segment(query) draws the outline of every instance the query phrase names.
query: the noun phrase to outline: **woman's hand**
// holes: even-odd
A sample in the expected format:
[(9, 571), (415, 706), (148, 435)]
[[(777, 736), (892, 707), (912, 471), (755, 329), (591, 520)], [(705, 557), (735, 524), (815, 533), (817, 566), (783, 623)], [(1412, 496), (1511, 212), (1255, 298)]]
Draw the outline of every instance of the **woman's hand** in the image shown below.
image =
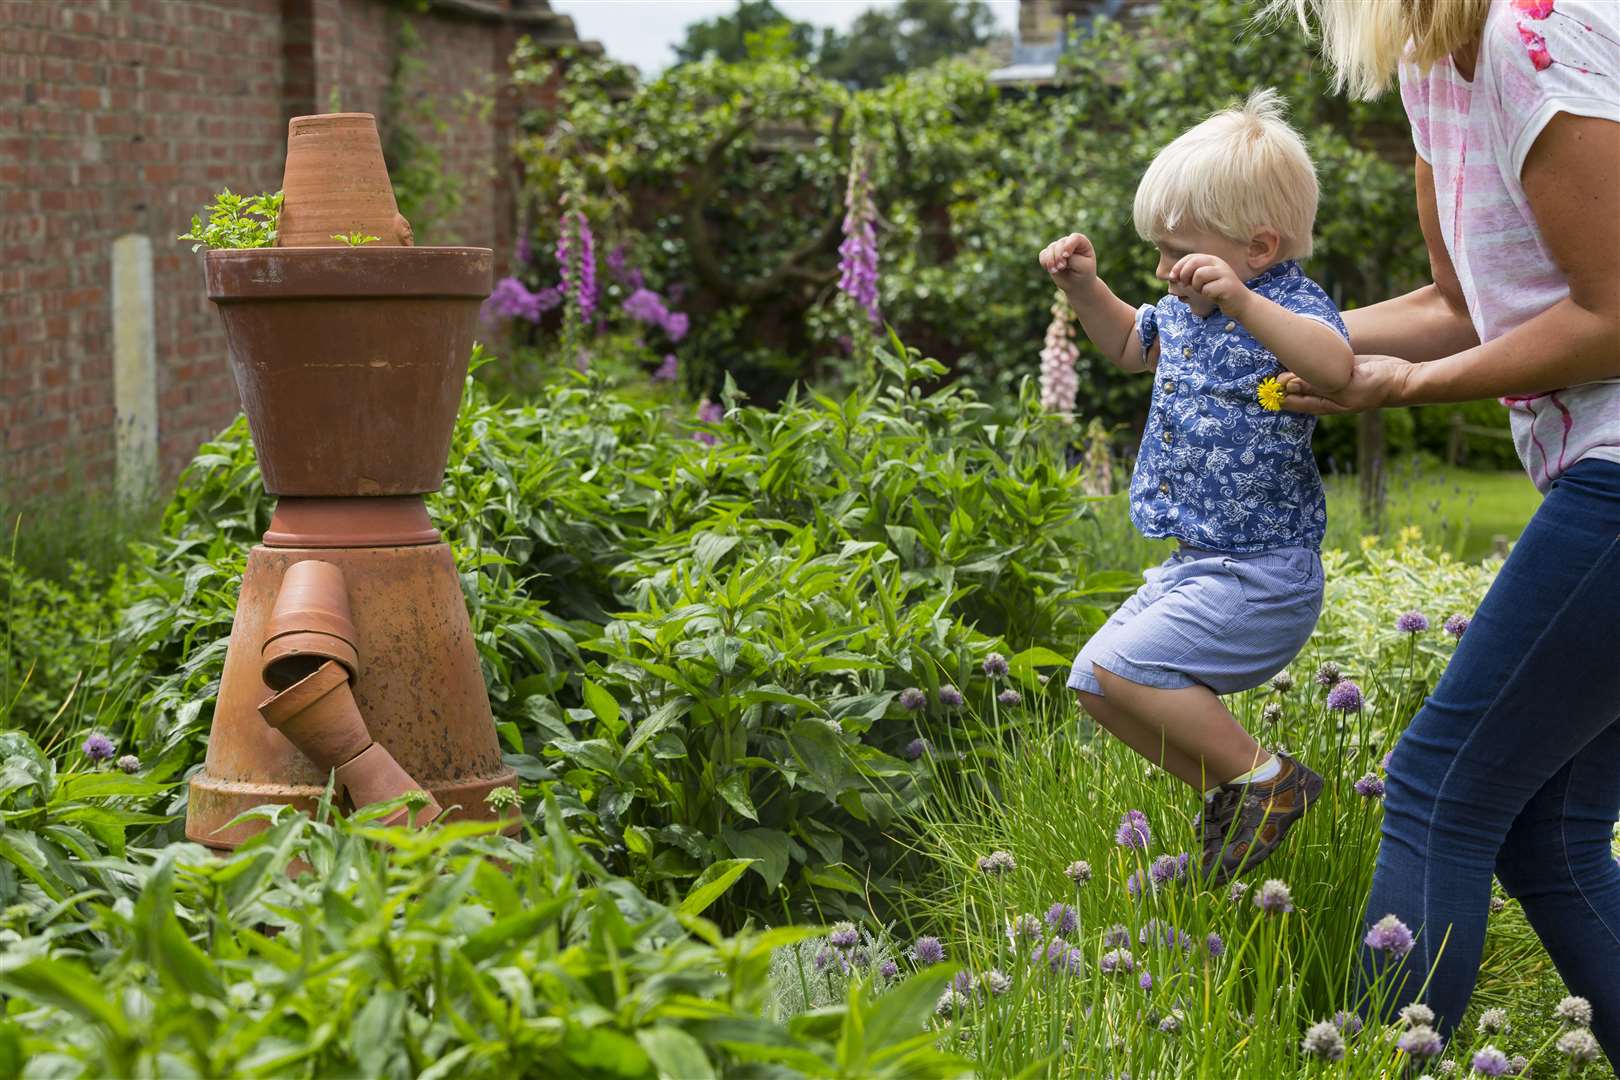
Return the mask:
[(1405, 387), (1415, 365), (1397, 357), (1367, 354), (1356, 356), (1349, 383), (1330, 396), (1313, 387), (1298, 376), (1291, 373), (1284, 374), (1279, 380), (1286, 393), (1283, 408), (1292, 411), (1317, 415), (1331, 415), (1366, 411), (1403, 405)]
[(1056, 285), (1066, 293), (1076, 288), (1088, 285), (1097, 278), (1097, 263), (1095, 250), (1087, 237), (1078, 233), (1073, 233), (1044, 247), (1038, 258), (1040, 264), (1049, 274)]

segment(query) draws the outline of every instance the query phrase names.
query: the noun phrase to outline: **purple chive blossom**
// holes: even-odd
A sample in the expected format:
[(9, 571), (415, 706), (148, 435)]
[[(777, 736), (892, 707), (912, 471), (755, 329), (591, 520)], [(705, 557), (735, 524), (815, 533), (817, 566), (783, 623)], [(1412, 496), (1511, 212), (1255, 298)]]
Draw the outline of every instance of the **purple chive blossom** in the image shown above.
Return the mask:
[(992, 995), (1000, 996), (1010, 990), (1013, 984), (1012, 979), (1006, 974), (998, 969), (993, 968), (985, 974), (982, 982)]
[(92, 761), (101, 762), (113, 757), (115, 752), (115, 744), (103, 734), (93, 733), (86, 738), (83, 744), (83, 751)]
[(1315, 676), (1316, 682), (1321, 686), (1329, 688), (1337, 684), (1343, 675), (1337, 664), (1328, 661), (1321, 664)]
[(589, 323), (597, 305), (597, 287), (595, 273), (594, 239), (588, 219), (584, 213), (577, 211), (564, 211), (559, 220), (560, 228), (556, 256), (562, 275), (564, 290), (577, 306), (580, 318), (584, 323)]
[(902, 690), (898, 696), (899, 704), (908, 711), (919, 711), (927, 705), (927, 695), (920, 689), (916, 687), (909, 687)]
[(879, 966), (879, 974), (886, 979), (894, 979), (899, 973), (899, 968), (897, 963), (891, 959), (886, 959)]
[(1135, 964), (1133, 955), (1129, 949), (1120, 948), (1110, 950), (1101, 957), (1098, 964), (1099, 970), (1105, 974), (1128, 973), (1134, 970)]
[(960, 707), (964, 700), (962, 694), (955, 687), (947, 685), (940, 688), (937, 695), (940, 703), (948, 707)]
[(1185, 873), (1190, 861), (1189, 853), (1181, 853), (1177, 855), (1161, 855), (1155, 859), (1150, 868), (1150, 876), (1155, 887), (1163, 886), (1180, 879)]
[(850, 922), (843, 922), (834, 926), (828, 937), (830, 944), (837, 948), (848, 949), (856, 945), (860, 937), (857, 930)]
[(1151, 832), (1146, 816), (1142, 811), (1133, 809), (1123, 815), (1115, 835), (1116, 844), (1122, 847), (1146, 850), (1151, 842)]
[(932, 750), (931, 744), (926, 740), (921, 738), (915, 738), (907, 745), (904, 752), (907, 760), (917, 761)]
[(1433, 1025), (1436, 1018), (1435, 1014), (1431, 1008), (1420, 1002), (1414, 1002), (1401, 1009), (1398, 1017), (1411, 1028), (1422, 1025)]
[(1140, 989), (1144, 991), (1150, 991), (1153, 986), (1153, 979), (1150, 973), (1145, 970), (1141, 972), (1138, 982)]
[(913, 946), (912, 954), (917, 963), (924, 965), (940, 964), (945, 958), (945, 950), (937, 937), (929, 936), (918, 937)]
[(1601, 1050), (1595, 1038), (1588, 1029), (1582, 1027), (1568, 1030), (1559, 1036), (1555, 1044), (1557, 1051), (1566, 1057), (1574, 1066), (1582, 1066), (1596, 1061)]
[(670, 353), (665, 356), (662, 363), (654, 372), (652, 376), (654, 381), (673, 382), (678, 378), (678, 360), (674, 353)]
[(1141, 869), (1131, 873), (1126, 881), (1127, 892), (1132, 899), (1139, 899), (1147, 886), (1147, 880)]
[(1335, 1061), (1343, 1059), (1345, 1047), (1341, 1031), (1333, 1022), (1323, 1021), (1312, 1026), (1306, 1033), (1301, 1044), (1301, 1049), (1305, 1054), (1325, 1060)]
[(1444, 631), (1459, 640), (1470, 626), (1470, 618), (1459, 613), (1448, 616), (1443, 625)]
[(1102, 935), (1102, 943), (1105, 948), (1121, 948), (1129, 945), (1130, 939), (1129, 929), (1122, 924), (1115, 923)]
[(1352, 712), (1360, 709), (1363, 702), (1362, 690), (1354, 681), (1344, 680), (1335, 684), (1328, 694), (1327, 703), (1330, 709), (1343, 712)]
[(1396, 1044), (1398, 1048), (1412, 1058), (1423, 1059), (1436, 1057), (1443, 1052), (1444, 1042), (1440, 1035), (1429, 1024), (1418, 1024), (1411, 1027), (1400, 1035)]
[(1397, 630), (1404, 633), (1415, 634), (1427, 631), (1430, 626), (1429, 618), (1420, 612), (1414, 610), (1404, 613), (1398, 617), (1396, 624)]
[(1009, 688), (1000, 692), (997, 697), (997, 701), (1004, 706), (1012, 707), (1020, 705), (1022, 701), (1022, 697), (1019, 691)]
[(991, 678), (1000, 678), (1008, 675), (1009, 667), (1007, 659), (1001, 654), (997, 652), (992, 652), (986, 656), (982, 666), (984, 673)]
[[(1492, 914), (1499, 914), (1507, 908), (1507, 901), (1502, 897), (1493, 895), (1490, 899), (1488, 905), (1489, 912)], [(1617, 857), (1617, 863), (1620, 863), (1620, 857)]]
[(813, 959), (813, 967), (818, 972), (823, 971), (834, 962), (835, 954), (832, 950), (824, 948), (818, 951)]
[(1174, 1034), (1179, 1031), (1183, 1018), (1181, 1009), (1175, 1009), (1160, 1020), (1158, 1027), (1161, 1032), (1168, 1034)]
[(1358, 795), (1370, 799), (1381, 798), (1385, 792), (1385, 786), (1384, 781), (1372, 773), (1368, 773), (1354, 783), (1354, 789)]
[(1294, 908), (1288, 886), (1280, 880), (1272, 879), (1266, 881), (1256, 892), (1253, 899), (1254, 904), (1267, 914), (1280, 914), (1292, 912)]
[(985, 856), (979, 857), (976, 862), (977, 867), (980, 872), (991, 875), (1003, 874), (1017, 869), (1017, 862), (1012, 854), (1004, 850), (996, 850)]
[(1061, 902), (1054, 902), (1048, 910), (1045, 916), (1045, 921), (1048, 928), (1055, 933), (1061, 935), (1073, 934), (1078, 928), (1080, 922), (1077, 910), (1071, 905)]
[(875, 325), (881, 322), (878, 301), (878, 255), (875, 225), (876, 212), (872, 199), (872, 188), (862, 148), (857, 147), (852, 158), (845, 199), (846, 211), (842, 226), (845, 239), (840, 246), (840, 278), (837, 287), (866, 312), (869, 319)]
[(1033, 914), (1023, 914), (1009, 921), (1007, 932), (1009, 944), (1015, 947), (1022, 941), (1039, 941), (1042, 931), (1042, 921)]
[(1493, 1046), (1488, 1045), (1474, 1054), (1471, 1063), (1472, 1070), (1484, 1076), (1495, 1077), (1507, 1075), (1512, 1067), (1509, 1058), (1500, 1050)]
[(973, 974), (967, 970), (957, 971), (950, 984), (952, 988), (964, 996), (973, 994), (978, 986)]
[(1271, 686), (1279, 693), (1286, 693), (1292, 690), (1295, 685), (1294, 677), (1288, 669), (1284, 669), (1271, 678)]
[(1092, 872), (1090, 864), (1082, 859), (1069, 863), (1064, 872), (1067, 877), (1078, 886), (1083, 886), (1091, 880)]
[(1341, 1010), (1336, 1012), (1332, 1021), (1335, 1027), (1345, 1034), (1352, 1036), (1359, 1033), (1363, 1028), (1363, 1021), (1359, 1014), (1352, 1012)]
[(1509, 1028), (1509, 1017), (1507, 1011), (1501, 1008), (1492, 1008), (1484, 1010), (1478, 1021), (1477, 1029), (1480, 1034), (1501, 1034)]
[(1213, 958), (1220, 958), (1225, 953), (1225, 942), (1217, 932), (1212, 931), (1207, 934), (1205, 944), (1207, 953)]
[(1369, 929), (1364, 939), (1364, 943), (1367, 947), (1385, 952), (1397, 958), (1405, 957), (1413, 948), (1414, 938), (1409, 928), (1393, 913), (1382, 918)]
[[(724, 407), (705, 398), (700, 403), (697, 410), (697, 419), (701, 422), (709, 424), (720, 424), (724, 418)], [(705, 431), (696, 431), (693, 436), (695, 440), (711, 446), (716, 445), (719, 440), (715, 434)]]
[(130, 754), (126, 754), (119, 757), (115, 763), (120, 770), (127, 774), (133, 774), (139, 771), (141, 767), (141, 762), (137, 756)]
[(1261, 719), (1264, 724), (1276, 724), (1282, 719), (1284, 710), (1280, 703), (1275, 701), (1266, 704), (1262, 710)]
[(1589, 1000), (1581, 996), (1571, 995), (1562, 999), (1554, 1009), (1554, 1016), (1564, 1023), (1584, 1027), (1590, 1026), (1593, 1018), (1593, 1010)]
[(1228, 901), (1235, 904), (1241, 901), (1243, 897), (1247, 894), (1249, 887), (1247, 883), (1240, 881), (1233, 881), (1229, 887), (1228, 896)]

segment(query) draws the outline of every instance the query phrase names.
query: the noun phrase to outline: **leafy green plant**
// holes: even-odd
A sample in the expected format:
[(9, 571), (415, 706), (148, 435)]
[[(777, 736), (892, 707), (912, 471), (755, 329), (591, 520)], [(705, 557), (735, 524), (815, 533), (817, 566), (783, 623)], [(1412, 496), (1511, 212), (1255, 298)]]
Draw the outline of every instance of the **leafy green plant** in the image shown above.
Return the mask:
[[(274, 246), (283, 198), (282, 192), (252, 196), (238, 195), (226, 189), (216, 195), (214, 202), (202, 212), (192, 216), (190, 229), (176, 239), (194, 241), (193, 252), (206, 248), (215, 249), (256, 248)], [(206, 225), (203, 219), (204, 212), (207, 216)]]
[(333, 234), (331, 239), (339, 241), (349, 247), (359, 247), (369, 243), (377, 241), (379, 237), (355, 230), (345, 234)]
[[(225, 859), (191, 843), (130, 852), (120, 871), (131, 883), (117, 901), (90, 898), (84, 928), (94, 950), (39, 936), (0, 955), (0, 991), (10, 998), (0, 1035), (28, 1065), (24, 1075), (231, 1075), (411, 1077), (545, 1075), (580, 1077), (718, 1076), (788, 1068), (803, 1076), (962, 1076), (966, 1064), (938, 1050), (925, 1022), (951, 970), (929, 969), (875, 997), (868, 986), (853, 985), (846, 1001), (783, 1025), (765, 1016), (772, 952), (819, 932), (815, 927), (787, 927), (726, 938), (702, 915), (746, 869), (742, 861), (717, 865), (675, 906), (656, 904), (627, 882), (613, 878), (576, 846), (554, 805), (545, 814), (544, 831), (528, 842), (500, 838), (490, 824), (465, 824), (418, 832), (379, 828), (379, 810), (332, 821), (325, 802), (315, 819), (285, 810), (267, 814), (268, 828)], [(293, 877), (285, 871), (292, 858), (313, 868)]]

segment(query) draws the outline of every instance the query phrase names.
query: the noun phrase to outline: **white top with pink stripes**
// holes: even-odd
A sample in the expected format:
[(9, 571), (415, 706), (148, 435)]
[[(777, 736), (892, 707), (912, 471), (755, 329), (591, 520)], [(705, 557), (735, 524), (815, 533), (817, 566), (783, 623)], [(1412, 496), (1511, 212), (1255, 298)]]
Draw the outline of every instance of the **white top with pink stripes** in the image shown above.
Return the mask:
[[(1567, 282), (1543, 241), (1521, 183), (1523, 164), (1538, 135), (1558, 112), (1620, 121), (1620, 3), (1615, 0), (1495, 0), (1490, 9), (1473, 83), (1462, 78), (1448, 57), (1423, 74), (1409, 64), (1401, 69), (1401, 90), (1418, 154), (1433, 166), (1439, 220), (1444, 241), (1457, 272), (1472, 320), (1482, 342), (1499, 337), (1569, 296)], [(1589, 456), (1620, 462), (1620, 380), (1609, 380), (1506, 400), (1518, 453), (1536, 486), (1544, 491), (1571, 464)]]

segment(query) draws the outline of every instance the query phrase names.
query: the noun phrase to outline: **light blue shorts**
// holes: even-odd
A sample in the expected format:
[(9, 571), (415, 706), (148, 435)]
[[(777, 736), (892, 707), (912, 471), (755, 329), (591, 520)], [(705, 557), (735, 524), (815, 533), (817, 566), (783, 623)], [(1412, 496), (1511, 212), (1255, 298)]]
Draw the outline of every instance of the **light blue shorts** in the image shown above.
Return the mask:
[(1289, 664), (1305, 645), (1315, 627), (1323, 601), (1323, 570), (1318, 552), (1300, 547), (1233, 556), (1184, 546), (1161, 565), (1144, 572), (1144, 583), (1084, 646), (1075, 661), (1067, 686), (1102, 696), (1093, 665), (1140, 685), (1170, 689), (1203, 685), (1222, 695), (1257, 687)]

